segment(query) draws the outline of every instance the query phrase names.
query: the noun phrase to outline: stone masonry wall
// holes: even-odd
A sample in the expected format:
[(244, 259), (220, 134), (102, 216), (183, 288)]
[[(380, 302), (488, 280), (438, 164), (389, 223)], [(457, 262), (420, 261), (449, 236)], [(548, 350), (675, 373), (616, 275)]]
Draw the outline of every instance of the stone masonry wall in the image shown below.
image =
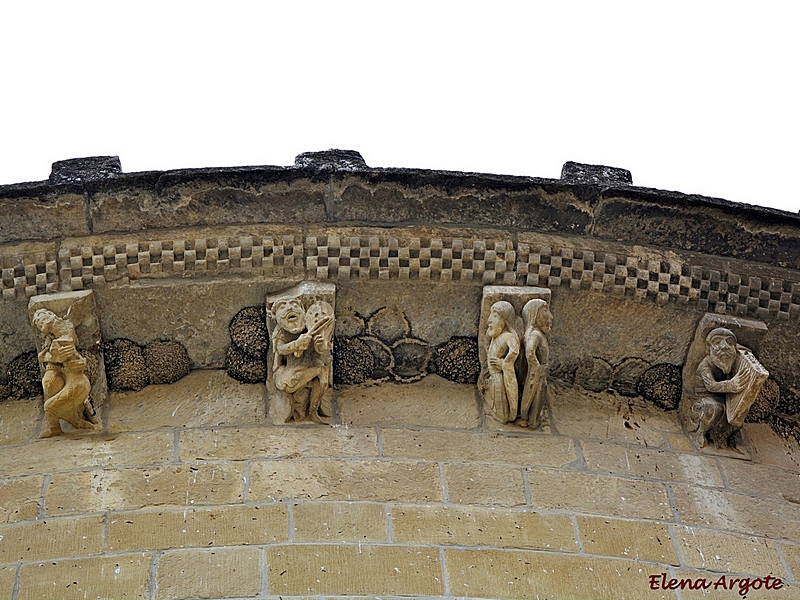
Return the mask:
[[(274, 426), (266, 424), (264, 386), (235, 384), (221, 371), (195, 371), (178, 383), (111, 395), (103, 410), (103, 433), (38, 441), (41, 416), (38, 402), (9, 401), (0, 405), (0, 596), (12, 599), (161, 598), (518, 598), (583, 599), (701, 598), (699, 590), (650, 590), (650, 576), (696, 579), (780, 577), (786, 585), (780, 590), (751, 590), (746, 598), (792, 599), (800, 593), (800, 453), (761, 425), (746, 425), (746, 435), (757, 441), (758, 456), (751, 462), (693, 452), (674, 415), (627, 399), (557, 385), (545, 428), (537, 433), (511, 433), (483, 416), (474, 386), (453, 384), (434, 377), (407, 386), (352, 387), (339, 392), (338, 427)], [(718, 589), (710, 598), (738, 598), (738, 591)]]

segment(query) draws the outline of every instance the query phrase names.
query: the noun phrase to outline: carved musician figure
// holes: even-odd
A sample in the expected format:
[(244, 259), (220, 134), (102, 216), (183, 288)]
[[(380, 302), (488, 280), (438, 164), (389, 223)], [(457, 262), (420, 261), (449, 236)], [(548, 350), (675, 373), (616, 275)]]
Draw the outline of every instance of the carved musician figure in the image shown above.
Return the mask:
[(315, 302), (305, 311), (300, 298), (286, 298), (275, 301), (269, 309), (269, 316), (276, 322), (271, 341), (274, 355), (273, 372), (275, 387), (289, 396), (292, 412), (286, 421), (303, 421), (307, 419), (319, 423), (327, 422), (320, 413), (321, 400), (330, 383), (331, 354), (334, 325), (334, 313), (330, 304), (322, 300)]
[(706, 338), (708, 352), (697, 367), (688, 414), (688, 429), (698, 446), (703, 447), (709, 440), (719, 447), (732, 444), (732, 438), (742, 427), (748, 412), (769, 374), (748, 348), (739, 345), (733, 332), (725, 328), (718, 327), (709, 332)]

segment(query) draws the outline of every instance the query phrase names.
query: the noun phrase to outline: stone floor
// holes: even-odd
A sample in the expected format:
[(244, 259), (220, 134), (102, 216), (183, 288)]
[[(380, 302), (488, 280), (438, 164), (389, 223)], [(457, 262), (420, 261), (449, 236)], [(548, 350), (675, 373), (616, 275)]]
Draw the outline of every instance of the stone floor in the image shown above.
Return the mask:
[[(747, 589), (746, 598), (800, 599), (800, 448), (788, 445), (763, 425), (746, 426), (752, 461), (693, 450), (676, 417), (637, 401), (553, 384), (547, 424), (538, 432), (486, 420), (473, 386), (456, 385), (431, 375), (416, 384), (351, 387), (338, 391), (338, 426), (267, 425), (264, 385), (240, 385), (221, 371), (195, 371), (176, 384), (112, 395), (102, 410), (103, 430), (39, 441), (40, 401), (5, 401), (0, 408), (0, 597), (15, 600), (109, 598), (476, 598), (573, 599), (740, 598), (744, 578), (759, 589)], [(667, 589), (671, 579), (706, 580), (710, 590)], [(782, 589), (763, 589), (766, 576), (782, 579)]]

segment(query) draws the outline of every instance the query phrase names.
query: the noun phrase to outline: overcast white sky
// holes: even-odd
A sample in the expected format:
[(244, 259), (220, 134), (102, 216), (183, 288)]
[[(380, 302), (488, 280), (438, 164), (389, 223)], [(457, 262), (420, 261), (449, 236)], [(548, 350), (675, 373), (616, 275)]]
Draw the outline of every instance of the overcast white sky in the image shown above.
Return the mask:
[(797, 211), (800, 122), (798, 2), (499, 2), (235, 2), (161, 2), (5, 2), (0, 10), (0, 184), (46, 179), (55, 160), (94, 155), (120, 155), (124, 172), (208, 166), (290, 165), (299, 152), (338, 148), (359, 150), (370, 166), (431, 168), (558, 178), (566, 160), (629, 168), (635, 184), (700, 194)]

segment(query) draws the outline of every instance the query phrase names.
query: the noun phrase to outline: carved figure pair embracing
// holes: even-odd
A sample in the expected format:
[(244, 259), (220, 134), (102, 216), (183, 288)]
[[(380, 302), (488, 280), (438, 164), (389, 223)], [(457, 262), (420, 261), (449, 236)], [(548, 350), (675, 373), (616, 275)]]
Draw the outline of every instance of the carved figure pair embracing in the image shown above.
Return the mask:
[(549, 356), (548, 335), (552, 328), (553, 318), (546, 301), (542, 299), (532, 299), (523, 306), (521, 319), (517, 318), (515, 311), (511, 303), (504, 301), (495, 302), (491, 307), (487, 321), (486, 336), (486, 361), (481, 373), (478, 385), (483, 396), (487, 414), (501, 423), (516, 421), (519, 426), (535, 428), (540, 427), (546, 395), (546, 384)]

